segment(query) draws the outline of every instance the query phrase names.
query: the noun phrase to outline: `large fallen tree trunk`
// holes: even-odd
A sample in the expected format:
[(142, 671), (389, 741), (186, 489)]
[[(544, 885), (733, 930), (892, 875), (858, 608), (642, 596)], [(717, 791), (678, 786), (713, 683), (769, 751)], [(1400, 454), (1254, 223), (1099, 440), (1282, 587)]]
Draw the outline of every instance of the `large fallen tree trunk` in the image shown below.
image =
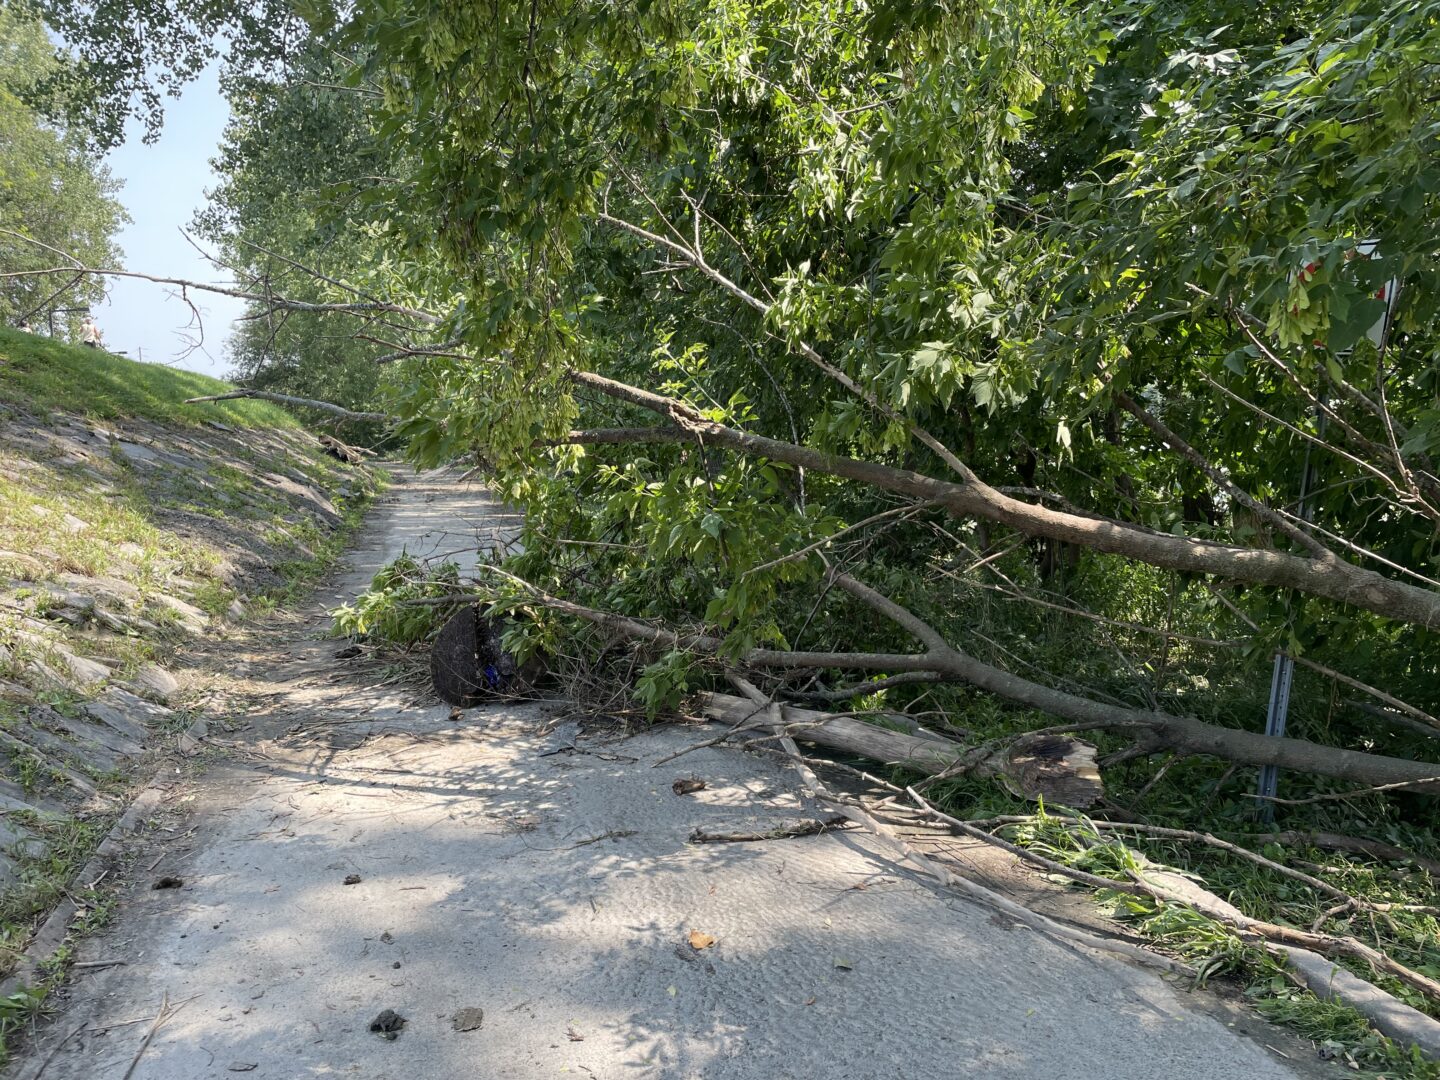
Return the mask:
[[(794, 739), (932, 776), (943, 774), (997, 779), (1019, 797), (1079, 808), (1092, 806), (1104, 793), (1093, 745), (1070, 736), (1049, 734), (1023, 734), (1008, 742), (969, 746), (943, 739), (900, 733), (851, 717), (782, 705), (783, 730)], [(767, 713), (743, 697), (709, 692), (700, 697), (700, 711), (709, 718), (741, 728), (768, 728)]]
[[(934, 629), (905, 608), (846, 574), (835, 575), (834, 584), (915, 635), (928, 650), (922, 653), (830, 653), (754, 649), (736, 661), (753, 669), (774, 668), (847, 669), (886, 672), (931, 672), (945, 680), (961, 682), (1076, 725), (1076, 730), (1123, 730), (1144, 753), (1171, 751), (1215, 756), (1241, 764), (1264, 765), (1335, 777), (1374, 789), (1410, 791), (1440, 797), (1440, 764), (1355, 751), (1292, 738), (1276, 737), (1206, 723), (1197, 719), (1099, 702), (1029, 680), (979, 660), (953, 647)], [(717, 655), (723, 642), (705, 634), (684, 635), (616, 614), (584, 607), (551, 595), (494, 567), (487, 570), (525, 587), (534, 603), (579, 617), (620, 634), (702, 654)]]

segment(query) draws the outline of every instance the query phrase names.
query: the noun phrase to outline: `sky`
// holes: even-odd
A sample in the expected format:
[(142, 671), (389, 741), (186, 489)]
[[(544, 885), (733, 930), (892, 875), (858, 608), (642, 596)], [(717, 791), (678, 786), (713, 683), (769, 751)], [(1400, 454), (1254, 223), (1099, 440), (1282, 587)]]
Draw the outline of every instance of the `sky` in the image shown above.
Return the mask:
[[(117, 238), (124, 253), (123, 268), (152, 275), (226, 284), (227, 274), (206, 261), (181, 234), (205, 199), (205, 189), (216, 184), (210, 165), (228, 116), (228, 105), (220, 94), (213, 65), (177, 99), (167, 100), (164, 128), (158, 143), (144, 145), (141, 124), (130, 122), (125, 143), (106, 159), (115, 177), (125, 182), (119, 197), (133, 220)], [(234, 320), (243, 313), (244, 301), (212, 294), (190, 293), (203, 318), (203, 346), (191, 351), (188, 345), (200, 335), (191, 325), (193, 315), (174, 287), (130, 279), (111, 279), (109, 301), (93, 309), (107, 347), (132, 357), (223, 377), (229, 367), (223, 346)]]

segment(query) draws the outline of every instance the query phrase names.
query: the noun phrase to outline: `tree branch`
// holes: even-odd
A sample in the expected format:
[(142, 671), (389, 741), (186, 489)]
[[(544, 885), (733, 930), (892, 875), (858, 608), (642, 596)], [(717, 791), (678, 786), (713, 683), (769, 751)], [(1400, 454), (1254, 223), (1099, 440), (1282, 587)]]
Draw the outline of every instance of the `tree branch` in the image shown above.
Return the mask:
[[(811, 668), (843, 668), (935, 673), (968, 683), (976, 688), (1081, 726), (1124, 730), (1138, 738), (1146, 753), (1170, 749), (1181, 753), (1210, 755), (1243, 764), (1270, 765), (1436, 796), (1440, 794), (1440, 764), (1352, 751), (1287, 737), (1276, 737), (1208, 724), (1196, 719), (1102, 703), (1031, 681), (976, 659), (949, 645), (935, 630), (901, 606), (846, 575), (837, 575), (836, 583), (935, 647), (923, 654), (821, 653), (753, 649), (738, 659), (750, 667)], [(683, 636), (670, 630), (562, 600), (501, 569), (488, 566), (484, 569), (521, 586), (535, 602), (633, 637), (713, 656), (721, 651), (723, 640), (701, 633)]]
[(1223, 491), (1319, 558), (1334, 554), (1313, 537), (1291, 523), (1267, 505), (1250, 495), (1231, 481), (1192, 446), (1155, 416), (1122, 391), (1116, 391), (1115, 400), (1128, 412), (1173, 450), (1203, 473)]
[(184, 403), (189, 404), (248, 398), (268, 401), (286, 405), (322, 410), (348, 420), (360, 422), (393, 422), (395, 418), (386, 413), (368, 412), (357, 412), (329, 402), (249, 389), (241, 389), (220, 394), (203, 396), (186, 399)]
[(571, 370), (567, 376), (574, 383), (663, 415), (696, 442), (793, 464), (820, 473), (845, 478), (940, 505), (955, 516), (984, 518), (1032, 535), (1044, 536), (1100, 551), (1129, 557), (1163, 568), (1217, 576), (1238, 582), (1286, 588), (1363, 608), (1386, 617), (1428, 628), (1440, 628), (1440, 593), (1393, 580), (1334, 556), (1318, 559), (1278, 551), (1240, 547), (1206, 540), (1156, 533), (1118, 521), (1090, 518), (1028, 503), (1004, 495), (978, 480), (958, 484), (875, 462), (848, 458), (734, 429), (706, 420), (688, 404), (592, 373)]

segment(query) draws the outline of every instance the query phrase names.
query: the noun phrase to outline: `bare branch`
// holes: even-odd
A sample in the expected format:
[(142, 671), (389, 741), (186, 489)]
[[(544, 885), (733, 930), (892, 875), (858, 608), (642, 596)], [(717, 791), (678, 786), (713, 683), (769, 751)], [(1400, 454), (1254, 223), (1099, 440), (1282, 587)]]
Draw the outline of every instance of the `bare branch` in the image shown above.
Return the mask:
[[(802, 340), (788, 342), (807, 359), (835, 381), (893, 421), (902, 424), (911, 435), (934, 452), (964, 480), (974, 481), (974, 474), (958, 457), (931, 434), (897, 413), (883, 402), (871, 391), (861, 386), (843, 372), (831, 364), (815, 349)], [(774, 306), (755, 296), (708, 264), (699, 250), (659, 235), (602, 211), (598, 218), (603, 223), (611, 225), (665, 249), (683, 260), (719, 286), (766, 317)]]
[(394, 418), (388, 414), (372, 412), (359, 412), (328, 402), (250, 389), (239, 389), (229, 392), (186, 399), (184, 403), (189, 404), (248, 398), (268, 401), (286, 405), (322, 410), (348, 420), (363, 422), (393, 422)]
[(1173, 450), (1197, 468), (1234, 499), (1268, 522), (1318, 558), (1330, 554), (1327, 548), (1307, 533), (1293, 525), (1271, 508), (1237, 486), (1193, 447), (1154, 415), (1142, 407), (1123, 391), (1116, 391), (1115, 399), (1120, 405)]
[[(436, 315), (402, 305), (379, 301), (363, 301), (351, 303), (314, 303), (291, 300), (275, 295), (184, 279), (174, 278), (123, 270), (89, 267), (73, 260), (73, 265), (26, 271), (0, 273), (0, 278), (19, 278), (80, 273), (89, 276), (133, 279), (197, 290), (270, 305), (274, 309), (324, 313), (374, 314), (379, 313), (399, 314), (429, 325), (436, 325), (442, 320)], [(56, 250), (13, 230), (0, 229), (0, 233), (52, 250)]]

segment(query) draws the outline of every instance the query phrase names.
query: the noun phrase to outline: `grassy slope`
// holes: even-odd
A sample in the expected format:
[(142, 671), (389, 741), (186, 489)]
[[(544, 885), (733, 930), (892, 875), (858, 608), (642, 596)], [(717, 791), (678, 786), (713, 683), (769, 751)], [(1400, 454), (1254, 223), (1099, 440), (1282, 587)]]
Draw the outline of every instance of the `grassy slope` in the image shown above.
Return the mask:
[(40, 336), (0, 327), (0, 402), (11, 402), (35, 409), (57, 409), (99, 419), (139, 418), (173, 425), (193, 426), (211, 418), (235, 426), (254, 428), (293, 428), (300, 423), (288, 412), (270, 403), (242, 399), (198, 405), (183, 405), (185, 398), (222, 393), (234, 387), (218, 379), (158, 364), (142, 363), (99, 350), (71, 346)]
[[(156, 600), (167, 593), (220, 618), (237, 598), (252, 615), (297, 598), (339, 553), (377, 487), (377, 477), (327, 458), (293, 415), (269, 403), (241, 400), (185, 406), (185, 398), (224, 392), (229, 384), (208, 377), (0, 328), (0, 641), (9, 659), (0, 658), (0, 730), (26, 738), (30, 700), (5, 691), (4, 680), (19, 684), (48, 706), (74, 717), (101, 687), (56, 686), (35, 678), (25, 661), (45, 655), (41, 638), (111, 666), (116, 680), (130, 678), (145, 663), (164, 662), (188, 634)], [(78, 806), (66, 815), (26, 821), (44, 847), (0, 851), (19, 879), (0, 891), (0, 975), (5, 973), (119, 811), (117, 801), (108, 812)], [(120, 617), (144, 619), (154, 629), (118, 635), (50, 619), (48, 590), (57, 582), (85, 591), (84, 580), (118, 583), (102, 606)], [(193, 464), (136, 465), (94, 443), (85, 461), (46, 442), (75, 430), (67, 416), (102, 421)], [(71, 802), (42, 768), (11, 751), (0, 751), (0, 777), (35, 795)], [(263, 481), (278, 472), (328, 494), (344, 523), (323, 522), (305, 504)], [(0, 1005), (0, 1066), (10, 1036), (40, 1004), (49, 982)], [(69, 764), (121, 800), (142, 770), (100, 775), (76, 758)], [(264, 566), (226, 572), (240, 536), (260, 541), (269, 553)], [(109, 903), (102, 895), (80, 895), (99, 912)], [(236, 431), (222, 432), (201, 426), (217, 419)]]

